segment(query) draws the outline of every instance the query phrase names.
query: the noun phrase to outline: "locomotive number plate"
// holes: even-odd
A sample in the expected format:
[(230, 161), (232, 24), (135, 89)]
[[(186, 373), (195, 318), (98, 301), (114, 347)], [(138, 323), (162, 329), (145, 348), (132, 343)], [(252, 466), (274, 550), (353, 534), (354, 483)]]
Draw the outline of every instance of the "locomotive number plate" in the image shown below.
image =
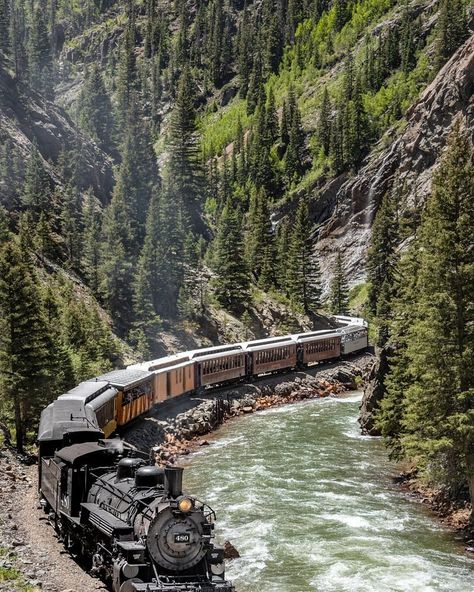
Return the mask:
[(187, 533), (179, 533), (174, 535), (174, 542), (177, 543), (189, 543), (190, 541), (190, 535)]

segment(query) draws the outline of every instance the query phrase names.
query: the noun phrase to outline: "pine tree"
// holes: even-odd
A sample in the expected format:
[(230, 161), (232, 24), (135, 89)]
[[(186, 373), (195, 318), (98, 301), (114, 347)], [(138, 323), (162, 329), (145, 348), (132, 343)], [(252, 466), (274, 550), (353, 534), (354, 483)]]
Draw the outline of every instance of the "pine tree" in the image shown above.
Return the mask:
[(36, 89), (50, 96), (52, 89), (52, 52), (46, 22), (46, 16), (41, 6), (37, 6), (34, 10), (31, 16), (27, 48), (29, 81)]
[(330, 289), (330, 306), (332, 314), (342, 315), (347, 314), (349, 305), (348, 296), (348, 288), (343, 258), (342, 253), (338, 250), (336, 259), (336, 263)]
[(93, 292), (97, 294), (99, 290), (99, 270), (101, 255), (101, 214), (97, 203), (91, 191), (87, 191), (83, 206), (83, 229), (82, 254), (81, 267), (89, 285)]
[(262, 63), (259, 50), (257, 51), (249, 81), (249, 85), (247, 95), (247, 113), (250, 115), (254, 113), (258, 105), (263, 105), (265, 100), (265, 95)]
[(247, 2), (245, 5), (239, 29), (237, 43), (237, 70), (239, 75), (240, 87), (240, 95), (243, 99), (247, 96), (248, 86), (250, 81), (250, 77), (253, 65), (253, 50), (252, 45), (254, 36), (252, 23), (247, 6)]
[(311, 229), (308, 200), (304, 197), (300, 201), (296, 215), (295, 223), (289, 241), (286, 279), (288, 287), (288, 293), (293, 302), (306, 313), (315, 312), (320, 306), (321, 291), (319, 265), (312, 252)]
[(194, 105), (194, 83), (189, 68), (185, 68), (179, 80), (177, 97), (169, 129), (168, 142), (170, 155), (168, 166), (168, 177), (172, 180), (176, 196), (180, 201), (176, 202), (175, 207), (181, 209), (181, 214), (184, 224), (190, 226), (198, 235), (203, 232), (201, 213), (204, 192), (203, 181), (203, 171), (200, 156), (196, 120), (196, 113)]
[(331, 138), (331, 127), (332, 107), (327, 87), (325, 87), (323, 94), (318, 127), (318, 138), (321, 145), (326, 156), (329, 155)]
[(0, 0), (0, 51), (6, 52), (4, 54), (9, 54), (11, 48), (10, 43), (10, 30), (9, 32), (10, 24), (10, 9), (9, 0)]
[(472, 287), (474, 283), (474, 253), (472, 247), (472, 229), (474, 225), (474, 212), (472, 208), (472, 197), (474, 189), (474, 151), (466, 133), (461, 131), (458, 121), (449, 139), (447, 149), (434, 176), (432, 194), (428, 199), (419, 234), (419, 265), (415, 290), (412, 294), (413, 301), (404, 303), (413, 312), (414, 320), (409, 330), (405, 355), (408, 362), (410, 385), (406, 392), (403, 413), (401, 441), (405, 454), (411, 458), (416, 458), (425, 476), (435, 484), (458, 488), (468, 483), (472, 503), (474, 500), (474, 431), (472, 420), (474, 405), (474, 311)]
[(42, 212), (50, 212), (50, 183), (49, 178), (44, 168), (42, 159), (40, 153), (36, 144), (33, 144), (32, 152), (26, 166), (24, 185), (21, 196), (21, 203), (32, 213), (33, 217), (37, 220)]
[(135, 93), (137, 89), (137, 68), (135, 51), (136, 35), (136, 25), (135, 10), (133, 0), (127, 0), (127, 16), (128, 20), (123, 37), (118, 71), (117, 90), (118, 103), (117, 120), (122, 125), (127, 116), (134, 101), (132, 99), (136, 99)]
[(304, 133), (301, 121), (301, 115), (298, 107), (294, 91), (291, 86), (288, 93), (287, 110), (289, 119), (288, 136), (288, 144), (285, 156), (285, 170), (288, 181), (291, 182), (294, 178), (298, 178), (302, 173), (304, 169), (305, 146)]
[(11, 240), (4, 244), (0, 252), (0, 383), (3, 396), (10, 406), (15, 418), (16, 444), (18, 450), (23, 450), (28, 430), (32, 429), (47, 398), (53, 398), (55, 393), (49, 391), (47, 374), (49, 342), (40, 304), (40, 299), (31, 267), (24, 262), (28, 256), (15, 241)]
[(9, 228), (9, 221), (8, 214), (5, 208), (0, 204), (0, 246), (9, 239), (10, 235)]
[(216, 239), (216, 277), (213, 283), (216, 297), (221, 305), (232, 310), (238, 310), (246, 303), (249, 297), (250, 280), (243, 254), (242, 236), (237, 214), (232, 204), (229, 200), (224, 207), (221, 216), (218, 233)]
[(113, 148), (114, 122), (112, 112), (112, 105), (104, 84), (103, 78), (98, 65), (95, 63), (86, 72), (83, 85), (78, 100), (78, 117), (80, 125), (89, 136), (93, 138), (102, 149), (110, 152)]
[(246, 255), (249, 268), (263, 289), (269, 289), (274, 282), (272, 270), (272, 263), (274, 256), (274, 242), (267, 195), (263, 188), (258, 189), (254, 187), (251, 193), (250, 203), (250, 207), (248, 215), (248, 229), (246, 243)]
[(334, 0), (335, 14), (334, 26), (336, 31), (340, 31), (349, 19), (350, 17), (350, 11), (348, 6), (349, 0)]
[(372, 227), (372, 232), (369, 251), (367, 257), (367, 275), (369, 283), (368, 303), (368, 307), (370, 314), (375, 316), (384, 283), (392, 284), (394, 280), (394, 274), (397, 260), (396, 251), (398, 240), (398, 227), (396, 205), (394, 198), (387, 193), (383, 198), (374, 220)]
[(64, 240), (66, 249), (67, 264), (73, 268), (78, 269), (80, 265), (82, 240), (81, 231), (82, 231), (81, 220), (82, 211), (79, 193), (70, 186), (67, 186), (63, 196), (61, 212), (61, 234)]
[(444, 65), (468, 36), (467, 13), (463, 0), (441, 0), (440, 5), (437, 28), (436, 60), (438, 67)]

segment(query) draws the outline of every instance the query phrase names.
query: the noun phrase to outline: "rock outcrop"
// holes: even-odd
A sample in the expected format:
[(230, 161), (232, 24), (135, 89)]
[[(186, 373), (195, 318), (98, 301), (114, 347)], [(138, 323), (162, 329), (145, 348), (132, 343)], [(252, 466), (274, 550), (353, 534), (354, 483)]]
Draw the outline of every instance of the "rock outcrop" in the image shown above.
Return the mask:
[[(24, 172), (24, 165), (31, 155), (35, 143), (43, 159), (43, 164), (54, 185), (62, 185), (62, 180), (55, 166), (62, 151), (75, 151), (81, 159), (80, 182), (82, 189), (92, 187), (97, 198), (106, 203), (113, 186), (113, 178), (112, 161), (94, 142), (87, 138), (79, 131), (65, 111), (22, 83), (18, 83), (4, 66), (0, 66), (0, 144), (8, 146), (10, 162), (20, 169), (14, 180), (19, 183)], [(7, 208), (12, 207), (12, 198), (16, 190), (15, 183), (0, 185), (0, 200)]]
[(374, 363), (371, 369), (364, 391), (364, 395), (361, 403), (358, 421), (361, 427), (361, 431), (364, 435), (377, 436), (381, 435), (375, 424), (375, 413), (379, 406), (384, 396), (385, 390), (384, 382), (389, 366), (387, 357), (389, 353), (384, 348), (380, 353), (379, 357)]
[(343, 176), (328, 183), (325, 187), (315, 190), (313, 217), (321, 226), (316, 239), (316, 247), (326, 288), (330, 278), (336, 250), (340, 248), (345, 254), (352, 285), (364, 281), (365, 273), (364, 264), (373, 216), (384, 194), (396, 188), (403, 196), (402, 210), (412, 210), (421, 207), (431, 188), (432, 175), (438, 163), (453, 123), (459, 117), (469, 133), (474, 135), (474, 34), (452, 57), (422, 94), (406, 113), (407, 124), (400, 133), (395, 127), (387, 131), (368, 157), (357, 175), (351, 178)]

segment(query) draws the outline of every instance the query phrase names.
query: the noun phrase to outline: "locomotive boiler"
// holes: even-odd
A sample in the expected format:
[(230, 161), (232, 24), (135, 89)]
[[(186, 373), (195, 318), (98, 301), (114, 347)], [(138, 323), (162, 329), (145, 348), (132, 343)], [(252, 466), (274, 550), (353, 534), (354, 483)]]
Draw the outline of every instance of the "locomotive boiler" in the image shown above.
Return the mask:
[[(88, 560), (90, 572), (109, 582), (114, 592), (234, 592), (234, 587), (225, 579), (224, 550), (213, 543), (213, 535), (215, 515), (212, 509), (194, 497), (184, 494), (182, 488), (182, 468), (174, 467), (161, 468), (147, 464), (119, 439), (101, 439), (99, 430), (88, 420), (78, 417), (75, 431), (71, 429), (71, 421), (62, 433), (58, 425), (47, 427), (51, 413), (44, 413), (40, 427), (40, 488), (42, 503), (66, 548), (72, 553)], [(50, 454), (53, 442), (61, 447)], [(62, 437), (62, 446), (57, 437)]]

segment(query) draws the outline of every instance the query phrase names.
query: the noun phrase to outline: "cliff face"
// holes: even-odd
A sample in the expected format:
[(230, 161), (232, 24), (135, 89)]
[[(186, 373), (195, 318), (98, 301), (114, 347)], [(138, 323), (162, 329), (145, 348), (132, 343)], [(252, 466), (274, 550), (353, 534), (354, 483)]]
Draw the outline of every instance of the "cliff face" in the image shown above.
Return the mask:
[(422, 205), (431, 188), (431, 179), (453, 123), (458, 117), (474, 139), (474, 34), (453, 56), (419, 98), (406, 113), (407, 122), (401, 132), (393, 128), (387, 131), (354, 177), (349, 178), (342, 176), (330, 182), (321, 189), (313, 192), (313, 218), (320, 226), (315, 239), (315, 248), (320, 257), (323, 279), (327, 282), (335, 257), (336, 248), (344, 251), (352, 285), (365, 281), (365, 259), (373, 216), (384, 194), (389, 191), (397, 191), (401, 198), (401, 210), (409, 213)]
[[(44, 167), (50, 176), (54, 185), (62, 185), (62, 180), (56, 165), (62, 151), (75, 152), (81, 161), (81, 185), (83, 189), (92, 187), (96, 196), (104, 203), (107, 199), (113, 186), (112, 160), (98, 148), (96, 144), (81, 133), (64, 110), (26, 86), (19, 84), (4, 67), (0, 66), (0, 144), (10, 146), (7, 157), (11, 162), (15, 159), (20, 177), (24, 171), (24, 165), (30, 156), (35, 142), (44, 161)], [(0, 184), (0, 202), (10, 209), (12, 205), (11, 201), (14, 193), (20, 184), (20, 179), (15, 178), (9, 183)]]

